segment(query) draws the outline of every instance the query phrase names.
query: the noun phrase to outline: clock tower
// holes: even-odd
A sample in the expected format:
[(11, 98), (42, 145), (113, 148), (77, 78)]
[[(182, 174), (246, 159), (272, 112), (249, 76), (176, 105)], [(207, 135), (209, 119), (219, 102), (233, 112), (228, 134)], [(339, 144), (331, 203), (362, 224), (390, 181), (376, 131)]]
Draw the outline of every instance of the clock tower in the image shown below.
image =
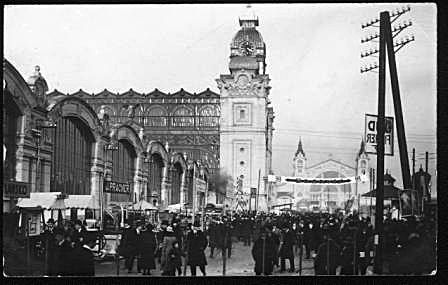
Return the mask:
[(242, 181), (242, 192), (249, 194), (251, 188), (258, 188), (259, 197), (252, 200), (252, 210), (258, 201), (258, 211), (267, 211), (269, 190), (263, 177), (271, 173), (272, 159), (273, 109), (270, 105), (269, 97), (269, 77), (266, 73), (266, 65), (265, 61), (266, 51), (265, 44), (259, 32), (256, 28), (259, 23), (257, 16), (239, 18), (240, 29), (233, 38), (230, 47), (230, 57), (229, 68), (230, 74), (221, 75), (217, 82), (220, 93), (221, 116), (220, 121), (220, 164), (221, 170), (230, 175), (235, 182), (239, 177)]

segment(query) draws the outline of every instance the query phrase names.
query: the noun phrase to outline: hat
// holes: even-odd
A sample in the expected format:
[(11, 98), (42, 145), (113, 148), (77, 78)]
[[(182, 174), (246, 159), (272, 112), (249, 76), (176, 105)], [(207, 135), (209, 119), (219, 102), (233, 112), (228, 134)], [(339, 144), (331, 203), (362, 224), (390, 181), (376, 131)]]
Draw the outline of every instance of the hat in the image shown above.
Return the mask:
[(53, 218), (49, 218), (51, 219), (48, 219), (47, 223), (53, 223), (54, 225), (55, 222)]

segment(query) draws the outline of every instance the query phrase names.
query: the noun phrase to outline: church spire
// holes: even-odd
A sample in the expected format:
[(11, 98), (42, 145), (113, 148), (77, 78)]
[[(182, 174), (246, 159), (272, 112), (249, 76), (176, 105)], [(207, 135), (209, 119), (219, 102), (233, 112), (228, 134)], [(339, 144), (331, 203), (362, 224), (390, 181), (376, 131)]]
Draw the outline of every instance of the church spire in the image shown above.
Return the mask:
[(296, 156), (301, 153), (304, 157), (305, 155), (305, 154), (303, 150), (301, 138), (300, 136), (297, 150), (295, 154)]
[(363, 155), (362, 154), (366, 153), (365, 144), (364, 138), (362, 138), (360, 148), (358, 155), (359, 156)]

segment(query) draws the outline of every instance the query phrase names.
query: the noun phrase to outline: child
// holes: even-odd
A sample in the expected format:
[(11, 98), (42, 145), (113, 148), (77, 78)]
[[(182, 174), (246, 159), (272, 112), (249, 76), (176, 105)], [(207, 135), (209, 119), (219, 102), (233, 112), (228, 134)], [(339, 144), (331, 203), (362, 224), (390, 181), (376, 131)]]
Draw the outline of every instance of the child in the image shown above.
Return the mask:
[(163, 269), (163, 271), (162, 275), (167, 276), (175, 276), (176, 269), (178, 273), (178, 275), (181, 275), (182, 271), (181, 269), (182, 265), (182, 261), (181, 257), (185, 255), (181, 251), (179, 244), (177, 240), (172, 243), (172, 248), (168, 251), (167, 260)]

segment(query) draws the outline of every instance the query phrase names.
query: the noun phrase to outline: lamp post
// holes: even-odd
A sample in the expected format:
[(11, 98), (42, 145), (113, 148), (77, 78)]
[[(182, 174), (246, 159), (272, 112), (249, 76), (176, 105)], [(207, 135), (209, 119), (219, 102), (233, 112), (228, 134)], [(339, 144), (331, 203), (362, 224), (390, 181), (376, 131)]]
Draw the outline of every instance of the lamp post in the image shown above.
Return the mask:
[[(118, 144), (110, 143), (108, 143), (104, 145), (104, 158), (103, 171), (100, 177), (99, 201), (100, 211), (100, 230), (103, 230), (104, 226), (103, 221), (104, 223), (104, 192), (104, 181), (106, 176), (105, 173), (106, 169), (107, 155), (108, 151), (113, 151), (118, 150)], [(123, 212), (122, 215), (123, 217)]]

